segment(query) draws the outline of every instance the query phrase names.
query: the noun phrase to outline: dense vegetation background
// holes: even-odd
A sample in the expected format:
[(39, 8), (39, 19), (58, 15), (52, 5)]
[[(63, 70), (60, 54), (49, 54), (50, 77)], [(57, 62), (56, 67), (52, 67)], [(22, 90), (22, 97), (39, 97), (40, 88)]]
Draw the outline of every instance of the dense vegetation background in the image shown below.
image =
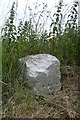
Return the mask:
[[(4, 27), (2, 30), (2, 38), (1, 36), (2, 44), (2, 72), (3, 90), (2, 97), (3, 101), (3, 105), (13, 96), (15, 92), (19, 92), (20, 89), (23, 88), (25, 89), (25, 83), (19, 78), (20, 68), (18, 62), (19, 58), (24, 57), (28, 55), (35, 54), (43, 53), (47, 53), (51, 54), (55, 56), (60, 60), (61, 64), (62, 67), (62, 65), (66, 66), (65, 65), (75, 66), (75, 65), (79, 66), (80, 64), (80, 53), (79, 55), (80, 49), (80, 31), (78, 30), (77, 19), (78, 14), (77, 10), (78, 2), (74, 2), (72, 5), (71, 9), (69, 12), (67, 21), (64, 26), (64, 30), (62, 24), (63, 17), (62, 11), (62, 6), (61, 2), (57, 7), (56, 13), (53, 15), (52, 22), (50, 26), (50, 31), (44, 30), (43, 28), (44, 24), (43, 23), (39, 23), (39, 19), (44, 15), (46, 9), (46, 5), (44, 4), (38, 20), (34, 26), (32, 21), (34, 17), (33, 15), (33, 18), (31, 13), (30, 16), (31, 16), (29, 21), (25, 20), (26, 21), (20, 21), (19, 25), (17, 27), (15, 24), (15, 16), (16, 12), (17, 12), (15, 8), (16, 4), (14, 3), (13, 3), (10, 11), (10, 15), (6, 22)], [(19, 99), (18, 99), (19, 101), (21, 100)], [(47, 10), (46, 13), (48, 12)], [(27, 88), (28, 90), (28, 85)]]

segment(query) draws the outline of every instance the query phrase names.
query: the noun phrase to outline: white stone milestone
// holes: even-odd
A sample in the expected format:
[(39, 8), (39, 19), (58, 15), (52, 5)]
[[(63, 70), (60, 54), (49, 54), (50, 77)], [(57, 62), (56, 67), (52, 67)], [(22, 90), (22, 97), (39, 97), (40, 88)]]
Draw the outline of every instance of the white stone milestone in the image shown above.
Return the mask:
[(51, 92), (55, 91), (59, 91), (61, 88), (60, 77), (61, 79), (60, 68), (60, 63), (58, 59), (56, 57), (49, 54), (38, 54), (34, 55), (30, 55), (26, 57), (19, 59), (19, 61), (22, 66), (22, 76), (33, 89), (36, 93), (43, 94), (49, 94)]

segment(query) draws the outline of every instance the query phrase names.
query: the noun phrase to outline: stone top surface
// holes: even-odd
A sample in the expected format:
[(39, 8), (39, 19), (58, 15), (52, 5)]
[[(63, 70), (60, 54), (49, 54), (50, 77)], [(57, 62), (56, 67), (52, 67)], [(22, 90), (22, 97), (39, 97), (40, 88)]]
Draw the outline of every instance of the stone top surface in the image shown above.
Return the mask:
[[(30, 76), (35, 76), (36, 77), (39, 72), (41, 72), (47, 74), (49, 73), (45, 70), (51, 65), (52, 65), (53, 62), (56, 66), (57, 64), (60, 65), (60, 63), (58, 59), (56, 57), (49, 54), (37, 54), (35, 55), (31, 55), (26, 57), (25, 60), (24, 59), (26, 65)], [(28, 68), (29, 68), (30, 69), (28, 69)]]

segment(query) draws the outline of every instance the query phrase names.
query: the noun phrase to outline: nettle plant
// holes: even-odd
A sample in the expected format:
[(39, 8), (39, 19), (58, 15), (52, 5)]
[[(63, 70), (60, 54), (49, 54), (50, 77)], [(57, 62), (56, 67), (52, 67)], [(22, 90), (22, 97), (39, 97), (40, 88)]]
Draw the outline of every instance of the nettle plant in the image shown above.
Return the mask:
[[(24, 20), (19, 23), (18, 27), (16, 27), (15, 22), (15, 15), (17, 11), (16, 12), (15, 5), (16, 5), (14, 1), (13, 3), (10, 12), (9, 18), (8, 18), (2, 31), (3, 32), (2, 39), (2, 65), (3, 63), (2, 72), (3, 81), (5, 84), (3, 86), (3, 92), (6, 92), (4, 93), (3, 94), (3, 99), (6, 100), (5, 97), (11, 97), (9, 96), (15, 92), (16, 81), (17, 82), (18, 82), (19, 72), (20, 66), (19, 68), (18, 62), (19, 58), (24, 57), (30, 54), (43, 53), (45, 53), (45, 45), (44, 43), (46, 38), (46, 34), (44, 30), (44, 26), (45, 22), (43, 23), (42, 24), (42, 20), (45, 14), (46, 18), (48, 18), (48, 16), (49, 12), (45, 10), (47, 10), (47, 7), (44, 3), (42, 7), (42, 12), (41, 9), (37, 12), (38, 7), (36, 4), (35, 9), (36, 9), (33, 13), (33, 11), (29, 6), (28, 9), (30, 14), (29, 15), (29, 20), (26, 20), (24, 17)], [(34, 22), (34, 18), (35, 20), (37, 17), (37, 21)], [(27, 11), (26, 12), (24, 16), (26, 15)]]
[(76, 64), (77, 58), (78, 41), (78, 30), (77, 21), (78, 11), (77, 13), (78, 2), (73, 2), (73, 4), (71, 4), (70, 10), (68, 12), (66, 16), (67, 21), (64, 25), (63, 27), (63, 24), (62, 24), (64, 20), (62, 19), (66, 19), (64, 17), (64, 15), (62, 11), (63, 7), (62, 9), (63, 6), (62, 3), (59, 3), (58, 7), (57, 5), (57, 11), (53, 16), (52, 22), (50, 26), (52, 30), (52, 32), (50, 32), (50, 36), (52, 36), (53, 46), (54, 50), (53, 48), (53, 54), (58, 57), (61, 62), (65, 64)]
[(58, 3), (60, 4), (57, 6), (57, 12), (53, 14), (52, 22), (50, 26), (51, 29), (52, 27), (52, 33), (49, 33), (53, 35), (53, 37), (56, 35), (63, 33), (62, 32), (61, 28), (62, 29), (61, 25), (62, 27), (61, 23), (62, 25), (62, 17), (63, 19), (62, 10), (62, 3)]
[(78, 12), (78, 2), (75, 1), (71, 7), (71, 10), (69, 11), (67, 23), (65, 25), (66, 28), (70, 28), (77, 29), (78, 26), (77, 26)]
[(4, 42), (6, 40), (8, 43), (8, 45), (12, 42), (14, 41), (15, 43), (16, 37), (16, 28), (14, 23), (15, 15), (15, 2), (13, 2), (10, 12), (9, 18), (7, 20), (3, 29), (2, 30), (3, 34), (2, 38)]
[[(78, 3), (76, 2), (73, 3), (69, 13), (68, 16), (67, 24), (66, 24), (63, 32), (63, 28), (62, 23), (64, 17), (63, 16), (62, 10), (62, 6), (61, 2), (57, 7), (57, 12), (53, 15), (52, 22), (50, 26), (52, 31), (49, 34), (45, 29), (45, 25), (47, 21), (50, 16), (50, 12), (47, 9), (47, 5), (43, 3), (42, 7), (36, 3), (33, 10), (30, 6), (26, 8), (28, 8), (29, 11), (28, 14), (25, 8), (24, 15), (24, 20), (20, 21), (18, 27), (14, 24), (16, 11), (15, 7), (16, 3), (15, 5), (14, 1), (10, 11), (10, 15), (7, 21), (3, 30), (2, 43), (2, 72), (3, 70), (2, 75), (4, 83), (8, 84), (3, 86), (5, 92), (4, 95), (4, 100), (8, 95), (8, 97), (14, 93), (15, 91), (16, 82), (18, 82), (19, 69), (18, 62), (19, 58), (24, 57), (31, 54), (44, 53), (49, 53), (56, 56), (62, 63), (67, 64), (76, 64), (77, 62), (78, 57), (79, 53), (78, 54), (77, 50), (80, 50), (79, 46), (80, 34), (77, 29), (77, 9)], [(39, 12), (38, 10), (39, 8)], [(45, 21), (44, 19), (45, 17)]]
[[(57, 8), (56, 13), (53, 14), (52, 22), (50, 26), (51, 29), (52, 27), (52, 32), (50, 34), (54, 36), (58, 35), (63, 33), (63, 31), (69, 29), (67, 28), (71, 28), (75, 29), (73, 28), (77, 29), (77, 25), (78, 11), (77, 12), (78, 8), (78, 1), (77, 3), (76, 1), (72, 3), (69, 7), (70, 7), (69, 10), (64, 11), (67, 13), (64, 13), (63, 10), (66, 8), (63, 7), (66, 7), (67, 10), (68, 8), (68, 6), (64, 5), (60, 2), (59, 3), (57, 7), (56, 5)], [(66, 21), (67, 22), (63, 23), (64, 19)]]

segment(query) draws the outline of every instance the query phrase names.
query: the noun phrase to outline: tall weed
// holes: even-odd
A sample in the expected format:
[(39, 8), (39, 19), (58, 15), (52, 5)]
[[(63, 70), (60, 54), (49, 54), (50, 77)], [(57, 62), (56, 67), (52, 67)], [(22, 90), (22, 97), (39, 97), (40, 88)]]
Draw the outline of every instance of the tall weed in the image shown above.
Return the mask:
[[(49, 32), (49, 33), (45, 30), (43, 30), (41, 29), (44, 24), (39, 20), (45, 13), (46, 7), (48, 6), (44, 5), (42, 11), (39, 12), (38, 19), (37, 23), (35, 23), (35, 28), (32, 19), (34, 18), (32, 13), (31, 16), (31, 18), (28, 22), (26, 19), (23, 23), (21, 20), (17, 28), (14, 23), (15, 15), (16, 11), (15, 10), (15, 3), (13, 3), (10, 13), (10, 16), (5, 25), (4, 29), (3, 29), (2, 44), (2, 72), (3, 82), (6, 84), (3, 84), (3, 101), (6, 101), (7, 99), (8, 98), (14, 94), (16, 90), (16, 83), (22, 84), (19, 79), (20, 66), (19, 66), (18, 62), (19, 58), (24, 57), (28, 55), (35, 54), (44, 53), (48, 53), (54, 55), (60, 60), (61, 64), (71, 64), (69, 65), (75, 64), (73, 65), (78, 64), (79, 66), (79, 62), (78, 59), (80, 59), (79, 51), (80, 51), (79, 43), (80, 39), (80, 33), (77, 28), (75, 18), (76, 15), (77, 17), (77, 13), (75, 9), (70, 9), (75, 12), (71, 12), (69, 16), (72, 16), (73, 14), (73, 19), (70, 19), (73, 21), (67, 21), (64, 31), (62, 29), (62, 24), (63, 15), (61, 11), (62, 7), (60, 3), (59, 2), (59, 6), (57, 8), (57, 12), (53, 15), (54, 19), (56, 17), (55, 21), (52, 21), (51, 25), (52, 31)], [(39, 26), (40, 28), (40, 31), (38, 31), (38, 30)], [(34, 12), (34, 17), (35, 15), (38, 16)], [(49, 13), (49, 11), (46, 11), (46, 13)], [(30, 9), (30, 12), (31, 13), (32, 9)], [(41, 23), (41, 28), (40, 26), (40, 25)], [(75, 4), (77, 5), (76, 2)], [(37, 8), (36, 6), (35, 8)], [(72, 8), (74, 8), (73, 6)]]

